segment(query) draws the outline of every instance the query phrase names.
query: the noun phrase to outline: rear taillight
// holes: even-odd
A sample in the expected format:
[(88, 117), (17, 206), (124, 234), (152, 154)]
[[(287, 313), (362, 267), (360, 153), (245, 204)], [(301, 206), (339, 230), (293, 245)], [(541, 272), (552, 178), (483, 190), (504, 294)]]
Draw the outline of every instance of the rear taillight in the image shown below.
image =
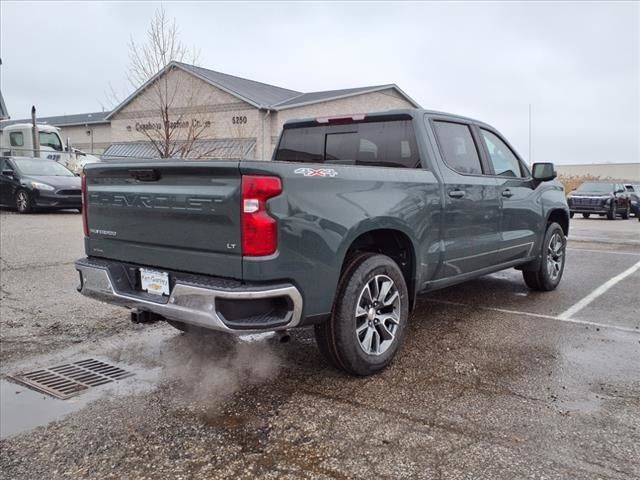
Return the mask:
[(86, 177), (84, 172), (81, 177), (81, 189), (82, 211), (82, 215), (84, 236), (89, 236), (88, 224), (87, 219), (87, 202), (86, 181)]
[(277, 248), (277, 221), (269, 215), (266, 206), (266, 201), (282, 192), (282, 186), (279, 178), (271, 176), (242, 176), (241, 197), (242, 249), (242, 254), (246, 256), (261, 256), (273, 254)]

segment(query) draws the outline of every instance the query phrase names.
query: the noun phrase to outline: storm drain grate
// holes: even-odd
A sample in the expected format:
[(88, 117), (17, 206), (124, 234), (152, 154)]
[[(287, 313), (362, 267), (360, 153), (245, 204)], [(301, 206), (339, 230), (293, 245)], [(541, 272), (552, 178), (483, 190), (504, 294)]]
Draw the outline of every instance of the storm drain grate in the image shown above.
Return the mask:
[(66, 399), (78, 394), (87, 389), (126, 378), (134, 375), (134, 373), (104, 362), (93, 359), (87, 359), (76, 362), (9, 376), (14, 380), (41, 392), (46, 393), (60, 399)]

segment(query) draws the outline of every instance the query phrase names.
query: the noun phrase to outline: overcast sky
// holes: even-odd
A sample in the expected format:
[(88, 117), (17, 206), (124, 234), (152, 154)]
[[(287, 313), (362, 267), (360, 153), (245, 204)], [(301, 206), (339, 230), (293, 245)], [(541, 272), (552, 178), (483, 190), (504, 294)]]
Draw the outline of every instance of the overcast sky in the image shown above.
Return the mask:
[[(395, 83), (424, 107), (471, 116), (496, 126), (528, 159), (528, 104), (533, 104), (533, 160), (559, 163), (640, 162), (640, 2), (578, 3), (455, 2), (431, 3), (206, 3), (164, 2), (168, 15), (177, 19), (183, 43), (200, 48), (200, 66), (301, 91), (325, 90), (378, 84)], [(41, 116), (90, 112), (112, 107), (108, 101), (109, 84), (119, 91), (126, 89), (127, 45), (129, 38), (142, 39), (157, 3), (75, 2), (15, 2), (1, 0), (1, 89), (12, 118), (26, 118), (33, 103)]]

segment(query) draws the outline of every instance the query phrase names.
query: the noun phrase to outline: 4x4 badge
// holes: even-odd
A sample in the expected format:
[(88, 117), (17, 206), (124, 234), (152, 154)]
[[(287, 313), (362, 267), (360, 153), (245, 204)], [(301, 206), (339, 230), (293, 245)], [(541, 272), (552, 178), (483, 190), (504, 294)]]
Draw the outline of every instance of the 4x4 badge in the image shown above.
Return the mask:
[(338, 175), (338, 172), (333, 169), (329, 168), (320, 168), (318, 169), (302, 167), (295, 170), (294, 173), (303, 175), (306, 177), (318, 176), (319, 177), (334, 177)]

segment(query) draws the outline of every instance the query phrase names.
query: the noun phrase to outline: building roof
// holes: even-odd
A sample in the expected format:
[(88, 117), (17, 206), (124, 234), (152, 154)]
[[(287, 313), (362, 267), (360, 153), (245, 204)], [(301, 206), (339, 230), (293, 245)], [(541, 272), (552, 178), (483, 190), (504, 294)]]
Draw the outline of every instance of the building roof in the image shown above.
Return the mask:
[(395, 84), (387, 84), (385, 85), (371, 86), (334, 90), (314, 92), (304, 93), (281, 102), (274, 105), (274, 109), (278, 110), (306, 105), (321, 102), (343, 98), (391, 89), (395, 90), (415, 107), (421, 107), (416, 102), (407, 95)]
[(176, 64), (208, 82), (242, 98), (247, 100), (256, 106), (267, 107), (299, 95), (303, 92), (300, 92), (231, 75), (187, 64), (175, 62)]
[(151, 78), (108, 114), (106, 118), (109, 119), (128, 104), (164, 73), (173, 68), (178, 68), (194, 75), (206, 82), (260, 109), (273, 110), (278, 110), (343, 98), (373, 92), (391, 89), (395, 90), (415, 107), (421, 106), (394, 84), (361, 87), (337, 90), (304, 93), (215, 71), (179, 62), (173, 61)]
[[(254, 151), (256, 143), (255, 139), (218, 139), (214, 140), (206, 139), (195, 141), (191, 152), (186, 158), (221, 159), (242, 159), (247, 157)], [(105, 160), (110, 160), (138, 158), (143, 159), (159, 159), (158, 152), (150, 142), (132, 142), (130, 143), (113, 143), (105, 150), (101, 156)]]
[[(37, 118), (37, 124), (46, 124), (58, 127), (83, 125), (105, 123), (109, 123), (109, 120), (106, 120), (107, 115), (111, 112), (108, 111), (104, 112), (97, 112), (47, 117)], [(0, 130), (8, 126), (20, 123), (27, 123), (31, 124), (31, 118), (27, 119), (10, 120), (0, 122)]]

